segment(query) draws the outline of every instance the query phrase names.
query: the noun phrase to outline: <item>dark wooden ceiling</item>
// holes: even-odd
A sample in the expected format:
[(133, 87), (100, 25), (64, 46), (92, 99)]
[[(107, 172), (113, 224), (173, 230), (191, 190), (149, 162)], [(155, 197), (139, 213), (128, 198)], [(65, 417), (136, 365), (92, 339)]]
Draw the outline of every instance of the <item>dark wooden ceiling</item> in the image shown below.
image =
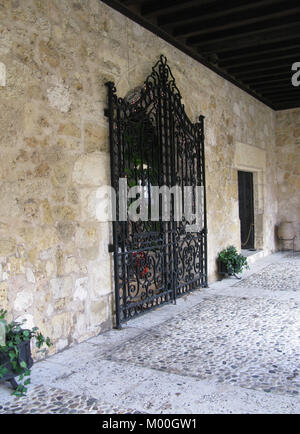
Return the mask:
[(107, 4), (147, 28), (208, 67), (246, 91), (272, 108), (277, 110), (300, 107), (300, 87), (294, 87), (291, 82), (292, 72), (291, 67), (294, 62), (300, 62), (300, 0), (144, 0), (102, 0)]

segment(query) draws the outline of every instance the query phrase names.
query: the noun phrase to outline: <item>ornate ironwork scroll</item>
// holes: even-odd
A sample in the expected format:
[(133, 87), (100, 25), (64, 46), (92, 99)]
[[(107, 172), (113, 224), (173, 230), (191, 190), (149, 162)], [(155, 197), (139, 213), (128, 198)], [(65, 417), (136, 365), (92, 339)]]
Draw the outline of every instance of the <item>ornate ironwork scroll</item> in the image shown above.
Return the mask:
[[(207, 286), (207, 245), (204, 148), (204, 117), (200, 115), (198, 123), (192, 123), (187, 116), (181, 100), (181, 96), (165, 57), (161, 56), (142, 87), (133, 91), (127, 98), (117, 98), (115, 83), (107, 82), (109, 106), (106, 112), (109, 118), (112, 185), (117, 193), (116, 221), (113, 222), (113, 243), (116, 309), (116, 326), (159, 305), (173, 301), (178, 297), (197, 288)], [(162, 218), (162, 206), (156, 220), (152, 218), (153, 186), (181, 186), (202, 186), (204, 191), (202, 215), (203, 219), (199, 227), (193, 232), (186, 232), (188, 222), (184, 219), (177, 221), (174, 217), (174, 199), (171, 200), (169, 220)], [(148, 203), (147, 215), (135, 221), (127, 220), (120, 221), (119, 208), (123, 198), (119, 189), (119, 178), (126, 178), (128, 187), (141, 186)], [(126, 206), (130, 205), (133, 199), (128, 199)]]

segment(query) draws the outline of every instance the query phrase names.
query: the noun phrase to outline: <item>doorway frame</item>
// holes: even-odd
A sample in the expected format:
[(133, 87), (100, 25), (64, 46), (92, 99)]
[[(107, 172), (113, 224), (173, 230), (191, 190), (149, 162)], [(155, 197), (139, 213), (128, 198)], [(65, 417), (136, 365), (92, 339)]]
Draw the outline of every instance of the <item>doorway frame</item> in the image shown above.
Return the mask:
[[(265, 187), (266, 165), (266, 151), (258, 147), (238, 142), (235, 144), (234, 167), (235, 171), (244, 171), (253, 173), (253, 186), (254, 220), (254, 230), (255, 234), (254, 239), (254, 248), (257, 250), (264, 250), (265, 239), (264, 220), (265, 220), (264, 205), (265, 200), (264, 195)], [(238, 201), (238, 196), (237, 198), (237, 210), (238, 218), (239, 220)], [(236, 178), (238, 185), (238, 172)], [(240, 236), (240, 227), (239, 229), (239, 238)]]

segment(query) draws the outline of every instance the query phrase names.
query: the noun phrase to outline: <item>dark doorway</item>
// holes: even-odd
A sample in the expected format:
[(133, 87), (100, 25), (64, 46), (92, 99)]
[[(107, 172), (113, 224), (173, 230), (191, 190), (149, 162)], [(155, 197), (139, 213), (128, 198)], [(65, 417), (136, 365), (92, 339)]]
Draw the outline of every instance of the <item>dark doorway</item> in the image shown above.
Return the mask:
[(254, 249), (254, 212), (253, 189), (253, 173), (250, 172), (238, 171), (238, 180), (239, 202), (239, 215), (241, 227), (241, 247), (244, 249)]

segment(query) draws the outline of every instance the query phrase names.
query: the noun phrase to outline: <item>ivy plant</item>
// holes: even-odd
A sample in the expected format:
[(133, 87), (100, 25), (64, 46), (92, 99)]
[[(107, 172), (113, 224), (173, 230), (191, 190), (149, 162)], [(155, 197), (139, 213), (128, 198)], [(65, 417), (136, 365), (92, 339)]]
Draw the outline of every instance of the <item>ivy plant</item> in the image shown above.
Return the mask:
[[(19, 360), (19, 347), (21, 343), (29, 341), (34, 337), (36, 347), (42, 352), (46, 352), (46, 349), (40, 349), (45, 345), (49, 348), (52, 344), (49, 338), (44, 337), (37, 327), (32, 328), (31, 330), (22, 328), (25, 321), (19, 322), (11, 321), (13, 322), (8, 322), (5, 318), (7, 311), (0, 309), (0, 321), (4, 327), (5, 333), (5, 344), (0, 346), (0, 353), (4, 353), (6, 354), (13, 371), (19, 378), (19, 384), (13, 394), (17, 396), (22, 396), (26, 394), (27, 390), (27, 385), (30, 384), (30, 377), (31, 371), (24, 360)], [(0, 363), (0, 380), (8, 372), (8, 368), (3, 364)]]
[(239, 254), (237, 250), (234, 246), (230, 246), (225, 249), (222, 250), (219, 254), (219, 259), (225, 266), (227, 271), (231, 273), (241, 273), (244, 268), (249, 269), (248, 263), (247, 262), (247, 258), (241, 254)]

